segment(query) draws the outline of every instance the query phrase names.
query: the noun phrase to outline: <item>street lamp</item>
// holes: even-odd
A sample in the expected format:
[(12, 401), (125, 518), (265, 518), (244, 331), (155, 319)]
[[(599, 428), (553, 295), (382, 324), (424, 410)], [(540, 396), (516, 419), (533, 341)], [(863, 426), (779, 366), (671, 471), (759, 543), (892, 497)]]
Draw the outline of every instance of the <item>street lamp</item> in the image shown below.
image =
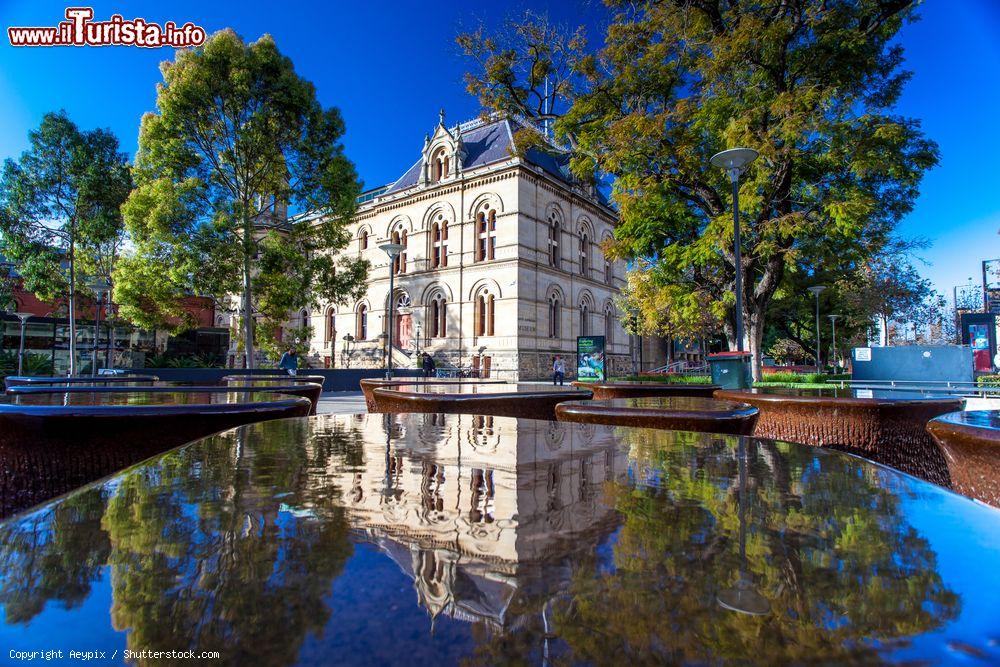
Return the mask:
[(354, 336), (349, 333), (343, 336), (344, 343), (343, 348), (345, 357), (344, 358), (344, 363), (345, 367), (350, 368), (351, 346), (355, 340)]
[(95, 327), (92, 354), (92, 376), (97, 376), (97, 364), (99, 345), (100, 319), (104, 297), (110, 290), (109, 282), (105, 279), (101, 278), (95, 278), (88, 282), (88, 287), (93, 291), (96, 302)]
[(22, 375), (23, 371), (23, 365), (26, 327), (27, 321), (32, 317), (32, 313), (22, 312), (15, 312), (14, 315), (18, 317), (21, 323), (20, 332), (20, 338), (18, 358), (18, 376)]
[(733, 207), (734, 237), (735, 290), (736, 300), (736, 337), (738, 346), (741, 350), (744, 344), (743, 299), (741, 250), (741, 240), (739, 219), (738, 186), (740, 177), (749, 165), (760, 155), (756, 150), (748, 148), (732, 148), (720, 152), (711, 157), (710, 161), (713, 166), (724, 169), (730, 179), (732, 185)]
[(833, 363), (835, 372), (837, 372), (839, 368), (839, 359), (836, 346), (836, 321), (840, 316), (837, 314), (831, 314), (827, 316), (831, 320), (832, 328), (832, 337)]
[(815, 295), (816, 301), (816, 371), (817, 373), (821, 372), (821, 359), (820, 355), (821, 343), (820, 322), (819, 299), (820, 294), (827, 288), (821, 285), (817, 285), (807, 289)]
[(389, 268), (390, 274), (390, 279), (388, 305), (389, 314), (388, 323), (387, 366), (386, 375), (386, 379), (392, 379), (393, 314), (394, 306), (393, 302), (394, 296), (394, 283), (395, 263), (396, 259), (405, 248), (402, 244), (394, 243), (387, 243), (379, 246), (390, 258)]

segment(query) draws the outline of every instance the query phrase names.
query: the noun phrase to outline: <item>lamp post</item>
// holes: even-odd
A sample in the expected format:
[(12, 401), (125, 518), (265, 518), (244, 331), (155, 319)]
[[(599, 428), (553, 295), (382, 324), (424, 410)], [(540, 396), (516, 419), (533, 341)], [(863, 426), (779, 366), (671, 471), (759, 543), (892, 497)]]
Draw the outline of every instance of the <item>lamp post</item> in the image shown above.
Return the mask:
[(820, 355), (821, 345), (820, 320), (819, 299), (820, 294), (827, 288), (821, 285), (815, 285), (807, 289), (815, 295), (816, 305), (816, 363), (816, 372), (821, 373), (821, 359)]
[(106, 279), (99, 278), (95, 278), (88, 283), (88, 287), (93, 291), (96, 302), (95, 327), (92, 354), (92, 376), (97, 377), (97, 363), (99, 347), (100, 320), (104, 297), (110, 290), (110, 285)]
[(739, 179), (749, 165), (760, 155), (756, 150), (748, 148), (733, 148), (719, 152), (711, 157), (710, 161), (713, 166), (724, 169), (730, 179), (732, 185), (734, 236), (734, 249), (736, 312), (736, 338), (738, 348), (742, 349), (744, 344), (743, 299), (741, 248), (738, 195), (739, 191)]
[(402, 244), (394, 243), (387, 243), (379, 246), (390, 258), (389, 268), (390, 278), (388, 305), (389, 312), (387, 334), (388, 334), (387, 351), (386, 379), (392, 379), (392, 375), (393, 371), (392, 366), (393, 324), (394, 306), (393, 302), (394, 294), (394, 283), (395, 263), (396, 259), (405, 248)]
[(831, 320), (832, 330), (832, 340), (833, 360), (834, 370), (836, 373), (839, 369), (839, 357), (837, 353), (836, 340), (836, 321), (840, 316), (837, 314), (831, 314), (827, 316)]
[(19, 376), (23, 374), (23, 365), (26, 327), (27, 321), (32, 317), (32, 313), (22, 312), (15, 312), (14, 315), (19, 318), (21, 323), (20, 332), (20, 337), (18, 359), (18, 370), (17, 372)]

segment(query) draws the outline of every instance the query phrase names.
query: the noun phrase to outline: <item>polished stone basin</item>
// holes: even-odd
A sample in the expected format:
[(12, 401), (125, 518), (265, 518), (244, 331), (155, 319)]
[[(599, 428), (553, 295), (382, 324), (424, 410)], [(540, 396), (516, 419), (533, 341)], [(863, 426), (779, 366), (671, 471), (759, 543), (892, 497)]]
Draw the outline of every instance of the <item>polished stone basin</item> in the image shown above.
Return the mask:
[(375, 388), (393, 387), (402, 385), (421, 386), (441, 385), (446, 386), (488, 384), (486, 385), (508, 384), (505, 380), (493, 379), (455, 378), (395, 378), (391, 380), (376, 378), (362, 378), (359, 383), (369, 412), (388, 412), (381, 404), (379, 404), (373, 393)]
[(963, 399), (948, 395), (937, 396), (903, 391), (830, 388), (826, 389), (760, 388), (749, 390), (717, 390), (715, 398), (744, 402), (754, 406), (760, 411), (753, 435), (833, 448), (856, 454), (944, 486), (951, 486), (948, 472), (942, 451), (926, 431), (926, 424), (931, 418), (963, 408)]
[(1000, 410), (954, 412), (933, 419), (927, 425), (928, 430), (942, 448), (954, 491), (1000, 508)]
[(651, 381), (629, 381), (587, 382), (574, 381), (571, 385), (592, 391), (594, 400), (602, 400), (623, 398), (687, 396), (711, 398), (716, 390), (721, 389), (718, 385), (683, 383), (670, 383)]
[(0, 639), (5, 651), (90, 647), (107, 652), (144, 649), (218, 651), (222, 665), (400, 664), (756, 664), (991, 663), (1000, 659), (996, 590), (1000, 590), (1000, 512), (889, 469), (831, 450), (751, 438), (458, 415), (365, 415), (273, 421), (240, 428), (174, 450), (0, 525)]
[(747, 404), (708, 398), (681, 396), (668, 397), (644, 397), (564, 402), (556, 406), (556, 416), (559, 421), (689, 431), (751, 435), (756, 422), (758, 410)]
[(550, 420), (555, 419), (555, 406), (568, 400), (589, 400), (591, 392), (570, 387), (558, 387), (535, 384), (473, 384), (469, 383), (444, 385), (427, 383), (412, 383), (373, 388), (373, 402), (378, 412), (405, 413), (418, 412), (460, 414), (477, 414)]
[(104, 385), (127, 384), (136, 385), (149, 384), (160, 379), (154, 375), (135, 375), (82, 376), (69, 377), (47, 376), (6, 376), (4, 380), (6, 388), (24, 385), (60, 385), (64, 386), (81, 385)]
[(310, 414), (316, 414), (317, 406), (322, 394), (322, 385), (309, 382), (287, 382), (282, 377), (276, 380), (260, 380), (240, 382), (234, 380), (222, 385), (206, 385), (178, 382), (168, 382), (162, 381), (140, 386), (123, 386), (119, 385), (97, 386), (74, 385), (69, 387), (26, 385), (12, 387), (5, 392), (10, 395), (19, 395), (43, 393), (90, 392), (142, 392), (197, 392), (206, 393), (251, 392), (268, 392), (303, 397), (308, 399), (311, 404)]
[(0, 398), (0, 516), (9, 515), (179, 445), (231, 427), (268, 419), (303, 416), (309, 412), (308, 399), (266, 392), (195, 392), (105, 391), (67, 391), (6, 395)]
[(325, 381), (325, 377), (320, 375), (299, 374), (292, 376), (285, 373), (277, 373), (273, 374), (257, 374), (239, 375), (241, 374), (228, 375), (221, 378), (221, 382), (225, 383), (231, 381), (241, 382), (254, 381), (270, 381), (283, 380), (291, 382), (308, 382), (323, 385)]

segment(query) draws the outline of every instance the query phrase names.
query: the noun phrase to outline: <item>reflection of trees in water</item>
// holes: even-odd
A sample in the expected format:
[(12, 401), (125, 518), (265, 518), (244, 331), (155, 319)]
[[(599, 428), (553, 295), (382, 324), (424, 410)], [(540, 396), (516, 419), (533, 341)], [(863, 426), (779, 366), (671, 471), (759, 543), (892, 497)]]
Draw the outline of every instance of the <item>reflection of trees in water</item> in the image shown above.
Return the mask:
[(103, 488), (94, 488), (70, 497), (44, 512), (33, 515), (27, 519), (10, 523), (0, 532), (0, 569), (4, 573), (0, 587), (0, 599), (5, 611), (5, 623), (26, 623), (42, 611), (48, 601), (59, 601), (64, 608), (70, 609), (82, 603), (90, 593), (91, 582), (98, 577), (110, 550), (110, 544), (100, 525), (105, 505), (105, 492)]
[(579, 563), (569, 592), (554, 605), (557, 631), (579, 659), (687, 662), (752, 659), (762, 663), (879, 659), (873, 642), (892, 647), (892, 643), (933, 629), (958, 615), (960, 599), (942, 583), (930, 545), (901, 517), (898, 495), (874, 478), (883, 474), (870, 467), (859, 473), (858, 462), (843, 456), (823, 456), (806, 447), (748, 440), (749, 482), (747, 493), (747, 567), (757, 590), (770, 601), (771, 613), (758, 617), (730, 612), (715, 602), (719, 592), (736, 584), (740, 568), (736, 440), (693, 434), (658, 432), (654, 438), (621, 432), (631, 444), (640, 488), (609, 485), (609, 497), (626, 521), (614, 546), (614, 568), (595, 571), (596, 563)]
[(156, 467), (143, 467), (122, 476), (110, 499), (104, 486), (70, 497), (34, 520), (12, 524), (1, 537), (0, 560), (5, 566), (1, 595), (9, 622), (28, 622), (52, 599), (71, 607), (82, 601), (105, 564), (110, 566), (113, 593), (112, 622), (117, 629), (129, 631), (128, 642), (131, 649), (220, 650), (224, 664), (287, 664), (295, 660), (306, 634), (323, 630), (331, 614), (324, 598), (352, 552), (344, 512), (334, 504), (341, 491), (324, 482), (323, 469), (360, 464), (364, 459), (355, 444), (359, 438), (338, 428), (304, 437), (302, 421), (285, 421), (239, 430), (164, 456)]

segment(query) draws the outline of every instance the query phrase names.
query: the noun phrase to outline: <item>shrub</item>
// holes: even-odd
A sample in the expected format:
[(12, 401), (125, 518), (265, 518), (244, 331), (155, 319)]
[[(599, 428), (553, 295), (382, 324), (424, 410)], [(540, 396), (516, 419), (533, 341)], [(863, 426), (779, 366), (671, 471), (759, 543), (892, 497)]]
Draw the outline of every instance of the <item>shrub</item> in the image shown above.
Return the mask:
[[(26, 352), (23, 364), (23, 373), (27, 375), (53, 375), (53, 366), (51, 356), (41, 354)], [(17, 353), (8, 351), (0, 354), (0, 376), (12, 375), (17, 373)]]
[(648, 381), (668, 383), (703, 384), (711, 384), (711, 377), (707, 375), (666, 374), (665, 374), (649, 375), (629, 375), (617, 379), (624, 381)]
[(994, 374), (990, 375), (982, 375), (977, 378), (977, 384), (981, 386), (996, 387), (1000, 387), (1000, 374)]

